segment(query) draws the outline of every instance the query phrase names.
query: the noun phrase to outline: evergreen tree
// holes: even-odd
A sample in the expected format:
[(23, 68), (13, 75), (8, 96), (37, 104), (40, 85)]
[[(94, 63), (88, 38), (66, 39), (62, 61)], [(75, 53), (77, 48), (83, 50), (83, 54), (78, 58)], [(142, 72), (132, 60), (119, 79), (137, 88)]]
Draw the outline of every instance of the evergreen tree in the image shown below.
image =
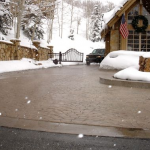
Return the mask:
[(94, 8), (93, 12), (91, 16), (91, 32), (90, 37), (91, 41), (95, 42), (99, 42), (101, 38), (100, 34), (101, 24), (101, 17), (100, 10), (98, 5), (95, 5)]
[(33, 40), (39, 39), (43, 39), (43, 37), (44, 31), (42, 27), (43, 23), (42, 21), (43, 15), (43, 14), (40, 8), (39, 9), (39, 5), (31, 4), (31, 1), (26, 1), (24, 13), (23, 11), (22, 22), (22, 24), (21, 25), (25, 35)]
[(13, 21), (12, 14), (10, 11), (10, 8), (9, 1), (1, 1), (0, 4), (0, 31), (3, 35), (7, 35), (8, 34), (8, 30), (11, 29), (12, 21)]

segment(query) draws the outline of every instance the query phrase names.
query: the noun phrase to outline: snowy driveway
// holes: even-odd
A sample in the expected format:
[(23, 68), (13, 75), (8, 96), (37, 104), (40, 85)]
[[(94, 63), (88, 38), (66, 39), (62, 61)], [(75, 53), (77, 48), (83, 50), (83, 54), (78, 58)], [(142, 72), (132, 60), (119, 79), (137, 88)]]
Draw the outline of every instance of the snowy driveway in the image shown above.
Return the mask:
[(99, 83), (99, 79), (101, 72), (98, 65), (93, 65), (89, 66), (83, 65), (79, 65), (77, 66), (68, 66), (57, 68), (53, 68), (36, 70), (32, 70), (19, 72), (5, 73), (0, 75), (0, 111), (1, 117), (23, 118), (23, 119), (65, 123), (89, 125), (111, 126), (133, 128), (150, 128), (150, 116), (149, 118), (150, 110), (150, 96), (149, 89), (141, 89), (122, 87), (113, 86), (113, 87), (105, 85)]

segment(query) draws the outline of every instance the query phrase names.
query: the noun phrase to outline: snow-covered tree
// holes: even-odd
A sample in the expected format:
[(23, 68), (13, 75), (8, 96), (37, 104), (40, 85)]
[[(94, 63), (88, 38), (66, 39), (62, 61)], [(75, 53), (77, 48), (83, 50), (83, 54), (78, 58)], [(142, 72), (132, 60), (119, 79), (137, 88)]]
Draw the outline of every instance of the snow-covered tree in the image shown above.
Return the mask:
[(38, 5), (27, 3), (27, 2), (26, 0), (25, 9), (23, 13), (21, 27), (22, 25), (22, 30), (23, 30), (25, 35), (30, 38), (32, 39), (30, 40), (42, 39), (43, 37), (44, 31), (42, 27), (43, 24), (42, 19), (44, 17), (42, 12)]
[(10, 12), (9, 1), (7, 0), (8, 1), (0, 2), (0, 32), (5, 35), (9, 34), (8, 33), (8, 30), (11, 29), (12, 21), (12, 13)]
[(101, 26), (101, 15), (99, 7), (99, 5), (95, 5), (94, 8), (93, 12), (91, 16), (91, 33), (90, 37), (91, 41), (95, 42), (99, 42), (101, 38), (100, 34)]

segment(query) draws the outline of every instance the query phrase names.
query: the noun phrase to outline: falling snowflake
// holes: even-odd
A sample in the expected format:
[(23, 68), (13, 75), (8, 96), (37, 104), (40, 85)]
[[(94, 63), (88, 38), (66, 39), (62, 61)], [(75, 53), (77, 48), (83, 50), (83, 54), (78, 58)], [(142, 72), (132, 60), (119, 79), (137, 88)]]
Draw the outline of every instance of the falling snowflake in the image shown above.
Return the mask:
[(112, 85), (107, 86), (110, 88), (112, 88)]
[(142, 113), (140, 112), (142, 111), (138, 111), (138, 114)]
[(124, 120), (121, 121), (124, 122)]
[(84, 135), (83, 134), (79, 134), (78, 137), (79, 138), (83, 138)]
[(1, 111), (0, 113), (0, 117), (2, 115)]
[(27, 104), (31, 103), (30, 99), (28, 102), (27, 100)]
[(116, 145), (117, 144), (114, 144), (114, 148)]
[(28, 99), (28, 97), (25, 97), (25, 99)]
[(15, 111), (18, 111), (18, 109), (15, 109)]
[(42, 119), (42, 117), (39, 118)]

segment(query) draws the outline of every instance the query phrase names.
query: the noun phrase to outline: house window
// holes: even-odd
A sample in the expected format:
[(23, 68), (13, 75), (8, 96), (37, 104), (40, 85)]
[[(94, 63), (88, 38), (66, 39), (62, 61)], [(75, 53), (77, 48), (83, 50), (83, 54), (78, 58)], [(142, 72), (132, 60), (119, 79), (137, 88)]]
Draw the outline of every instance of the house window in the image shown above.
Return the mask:
[(132, 26), (131, 24), (134, 17), (138, 15), (144, 15), (148, 20), (150, 24), (150, 15), (147, 11), (142, 5), (139, 4), (135, 6), (128, 14), (128, 24), (129, 34), (127, 42), (127, 49), (133, 51), (150, 51), (150, 27), (148, 27), (145, 33), (139, 33), (135, 32), (135, 31)]
[(146, 33), (140, 33), (140, 34), (135, 32), (135, 31), (130, 30), (129, 32), (128, 41), (128, 50), (135, 51), (143, 51), (147, 52), (145, 51), (150, 51), (150, 31), (146, 31)]
[(138, 15), (139, 15), (139, 10), (138, 12), (139, 8), (138, 6), (140, 5), (136, 5), (128, 14), (128, 24), (131, 24), (134, 17)]

